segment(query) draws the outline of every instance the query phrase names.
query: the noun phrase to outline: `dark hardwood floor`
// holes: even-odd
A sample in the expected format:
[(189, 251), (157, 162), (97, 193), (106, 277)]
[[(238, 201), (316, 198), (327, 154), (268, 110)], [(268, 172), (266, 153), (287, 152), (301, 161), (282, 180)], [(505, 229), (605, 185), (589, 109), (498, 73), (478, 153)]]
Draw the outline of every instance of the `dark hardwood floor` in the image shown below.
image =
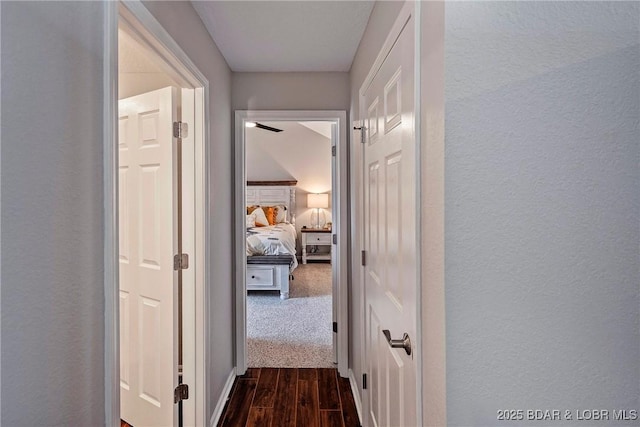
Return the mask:
[(243, 376), (237, 377), (218, 425), (220, 427), (360, 427), (353, 397), (348, 379), (340, 378), (336, 369), (312, 368), (287, 369), (269, 368), (252, 368)]

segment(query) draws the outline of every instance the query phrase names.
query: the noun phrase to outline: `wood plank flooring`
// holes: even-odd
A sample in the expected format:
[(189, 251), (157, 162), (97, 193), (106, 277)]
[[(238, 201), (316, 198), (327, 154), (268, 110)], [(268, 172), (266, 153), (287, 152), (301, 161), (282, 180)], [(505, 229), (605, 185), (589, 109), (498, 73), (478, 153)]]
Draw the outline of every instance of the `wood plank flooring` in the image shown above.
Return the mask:
[(218, 425), (222, 427), (360, 427), (353, 397), (348, 379), (340, 378), (336, 369), (314, 368), (282, 369), (274, 368), (250, 368), (245, 375), (237, 377)]

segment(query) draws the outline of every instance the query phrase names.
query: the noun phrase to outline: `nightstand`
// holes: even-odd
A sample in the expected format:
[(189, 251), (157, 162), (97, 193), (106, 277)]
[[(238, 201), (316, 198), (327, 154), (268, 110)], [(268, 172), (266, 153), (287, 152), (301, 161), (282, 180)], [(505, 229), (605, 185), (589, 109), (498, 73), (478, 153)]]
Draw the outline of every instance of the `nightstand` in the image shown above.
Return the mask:
[[(332, 241), (331, 229), (318, 229), (304, 228), (301, 229), (302, 235), (302, 263), (307, 265), (307, 260), (326, 260), (331, 261)], [(316, 253), (310, 254), (307, 253), (307, 246), (329, 246), (329, 253), (317, 254)]]

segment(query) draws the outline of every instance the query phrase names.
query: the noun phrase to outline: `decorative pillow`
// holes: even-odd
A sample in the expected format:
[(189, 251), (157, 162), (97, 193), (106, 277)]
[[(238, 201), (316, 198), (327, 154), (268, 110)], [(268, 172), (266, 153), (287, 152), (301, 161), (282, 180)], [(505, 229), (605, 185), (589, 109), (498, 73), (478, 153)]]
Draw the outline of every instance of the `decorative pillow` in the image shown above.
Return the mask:
[(251, 216), (253, 216), (255, 221), (255, 225), (258, 227), (262, 227), (270, 225), (264, 213), (263, 209), (256, 209), (252, 212)]
[(269, 224), (270, 225), (275, 225), (276, 223), (276, 208), (272, 206), (263, 206), (262, 209), (264, 212), (266, 217)]
[(259, 205), (250, 205), (252, 206), (247, 206), (247, 215), (249, 215), (253, 213), (258, 207), (259, 209)]
[(283, 205), (276, 205), (278, 206), (274, 206), (276, 215), (275, 218), (275, 223), (278, 223), (276, 224), (287, 222), (287, 211), (285, 206)]
[(246, 226), (247, 228), (251, 228), (256, 226), (255, 220), (255, 216), (253, 215), (246, 215)]

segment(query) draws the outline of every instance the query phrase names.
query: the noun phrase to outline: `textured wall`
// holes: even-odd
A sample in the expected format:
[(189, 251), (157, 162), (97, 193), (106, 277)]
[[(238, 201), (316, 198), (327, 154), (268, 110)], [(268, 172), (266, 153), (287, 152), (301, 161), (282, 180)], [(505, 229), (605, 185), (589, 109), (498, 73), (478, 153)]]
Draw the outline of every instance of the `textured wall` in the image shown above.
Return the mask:
[[(232, 211), (233, 206), (232, 191), (231, 112), (230, 106), (231, 73), (229, 68), (190, 2), (145, 2), (145, 5), (180, 46), (209, 81), (210, 87), (210, 140), (209, 153), (210, 157), (209, 186), (211, 202), (210, 213), (213, 220), (209, 238), (213, 248), (231, 248), (233, 244), (232, 235), (233, 228)], [(209, 348), (210, 364), (207, 369), (208, 394), (209, 398), (207, 413), (210, 418), (230, 372), (235, 365), (233, 354), (233, 332), (234, 282), (232, 272), (233, 258), (231, 250), (211, 250), (210, 258), (211, 283), (208, 284), (208, 294), (210, 299)]]
[[(618, 2), (453, 2), (446, 5), (445, 233), (446, 263), (447, 377), (448, 423), (453, 426), (496, 425), (497, 409), (640, 409), (639, 252), (640, 184), (638, 119), (640, 112), (639, 4)], [(615, 422), (599, 421), (589, 425), (607, 425)]]
[(319, 72), (315, 73), (302, 72), (298, 73), (233, 73), (232, 82), (232, 110), (349, 110), (349, 74), (342, 72)]
[(6, 426), (98, 426), (104, 424), (104, 336), (102, 130), (102, 62), (103, 6), (97, 2), (70, 3), (58, 2), (1, 2), (2, 119), (1, 127), (2, 259), (1, 291), (2, 383), (1, 423)]

